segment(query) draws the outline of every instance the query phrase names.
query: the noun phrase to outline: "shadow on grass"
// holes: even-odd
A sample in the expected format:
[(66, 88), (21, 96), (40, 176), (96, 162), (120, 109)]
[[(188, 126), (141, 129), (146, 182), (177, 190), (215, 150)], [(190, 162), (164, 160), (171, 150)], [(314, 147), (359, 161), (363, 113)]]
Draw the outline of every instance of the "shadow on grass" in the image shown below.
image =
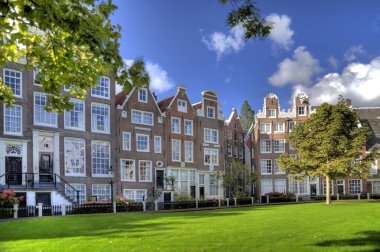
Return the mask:
[(360, 248), (354, 249), (354, 251), (359, 251), (376, 252), (380, 251), (380, 231), (363, 231), (365, 232), (360, 232), (356, 234), (359, 237), (349, 239), (335, 240), (324, 241), (316, 244), (317, 246), (324, 247), (346, 247), (344, 246), (351, 247), (360, 247), (369, 246), (371, 247), (367, 249), (363, 249), (359, 250)]

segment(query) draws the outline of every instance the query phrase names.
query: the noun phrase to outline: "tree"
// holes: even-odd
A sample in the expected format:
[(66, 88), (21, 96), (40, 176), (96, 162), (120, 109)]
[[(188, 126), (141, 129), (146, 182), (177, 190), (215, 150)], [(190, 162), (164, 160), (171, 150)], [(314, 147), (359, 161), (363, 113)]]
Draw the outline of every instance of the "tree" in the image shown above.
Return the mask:
[(257, 180), (257, 174), (253, 173), (248, 165), (244, 164), (241, 162), (234, 160), (230, 163), (230, 166), (226, 168), (223, 178), (224, 187), (226, 188), (228, 197), (239, 195), (246, 195), (246, 187)]
[[(141, 59), (135, 60), (132, 66), (126, 67), (119, 53), (119, 43), (121, 27), (111, 23), (110, 16), (117, 7), (109, 0), (49, 0), (2, 0), (0, 4), (0, 67), (9, 63), (22, 62), (27, 71), (38, 67), (37, 81), (41, 84), (40, 89), (48, 94), (48, 100), (52, 104), (45, 109), (61, 112), (66, 109), (72, 109), (69, 96), (62, 95), (63, 86), (70, 90), (70, 94), (81, 99), (85, 98), (89, 89), (96, 86), (98, 77), (104, 75), (110, 75), (116, 78), (117, 82), (127, 91), (134, 86), (149, 86), (149, 76), (145, 70), (144, 63)], [(270, 29), (260, 17), (258, 9), (248, 0), (244, 1), (238, 0), (219, 0), (223, 5), (230, 1), (234, 6), (228, 18), (228, 24), (233, 27), (241, 23), (247, 29), (246, 38), (268, 36)], [(0, 102), (7, 103), (10, 107), (15, 101), (14, 94), (11, 88), (4, 84), (0, 77)]]
[(288, 136), (288, 140), (292, 145), (297, 153), (298, 157), (297, 159), (290, 157), (289, 154), (282, 154), (279, 159), (279, 163), (280, 169), (287, 171), (289, 175), (296, 180), (301, 180), (306, 176), (324, 176), (326, 180), (326, 204), (331, 205), (330, 194), (330, 181), (338, 177), (347, 177), (366, 178), (370, 176), (369, 172), (369, 168), (377, 156), (377, 149), (363, 155), (363, 146), (370, 137), (368, 127), (358, 127), (358, 114), (346, 105), (342, 96), (336, 105), (332, 105), (325, 103), (320, 106), (314, 114), (304, 121), (296, 124), (292, 131)]
[(240, 113), (239, 120), (241, 125), (244, 130), (248, 130), (252, 124), (254, 120), (254, 112), (249, 104), (247, 100), (245, 100), (240, 111)]

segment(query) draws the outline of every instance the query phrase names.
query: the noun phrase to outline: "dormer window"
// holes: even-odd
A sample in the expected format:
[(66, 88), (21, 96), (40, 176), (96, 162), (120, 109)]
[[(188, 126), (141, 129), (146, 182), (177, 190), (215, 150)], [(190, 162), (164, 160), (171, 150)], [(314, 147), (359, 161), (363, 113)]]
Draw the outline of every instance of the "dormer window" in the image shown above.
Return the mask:
[(177, 105), (178, 103), (178, 111), (181, 112), (187, 113), (187, 102), (183, 100), (178, 100)]
[(215, 118), (215, 108), (213, 107), (207, 107), (207, 117), (210, 118)]
[(268, 112), (268, 117), (271, 118), (275, 118), (276, 116), (276, 110), (272, 109), (269, 109)]
[(303, 106), (299, 106), (298, 109), (298, 115), (301, 116), (305, 116), (306, 114), (305, 107)]
[(148, 98), (146, 97), (148, 97), (147, 93), (147, 89), (146, 88), (142, 88), (138, 90), (138, 101), (141, 102), (147, 103)]

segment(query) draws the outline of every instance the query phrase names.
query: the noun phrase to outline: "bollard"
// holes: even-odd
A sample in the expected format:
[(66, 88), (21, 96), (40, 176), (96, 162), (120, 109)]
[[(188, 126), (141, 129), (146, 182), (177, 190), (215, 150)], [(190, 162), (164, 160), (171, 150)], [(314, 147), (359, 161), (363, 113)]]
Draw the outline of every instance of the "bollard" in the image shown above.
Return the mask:
[(299, 202), (299, 198), (297, 194), (296, 197), (296, 202)]
[(360, 200), (360, 193), (358, 193), (358, 200)]
[(145, 213), (146, 209), (146, 201), (145, 200), (141, 203), (143, 203), (143, 210)]
[(218, 204), (220, 208), (221, 206), (221, 201), (222, 200), (218, 199)]
[(370, 195), (371, 194), (367, 193), (367, 200), (370, 200)]
[(337, 199), (339, 202), (340, 199), (339, 192), (337, 195)]
[(116, 203), (117, 202), (113, 202), (113, 213), (116, 213), (117, 212)]
[(158, 201), (156, 200), (154, 201), (155, 205), (155, 211), (158, 211)]
[(251, 204), (254, 205), (254, 197), (251, 197)]
[(234, 206), (237, 206), (237, 198), (234, 198)]
[(18, 217), (18, 211), (19, 205), (18, 204), (14, 204), (14, 209), (13, 207), (14, 213), (14, 218), (17, 219)]
[(62, 216), (65, 216), (66, 214), (66, 205), (64, 204), (61, 205), (61, 210)]
[(198, 200), (196, 200), (196, 209), (198, 209)]
[(39, 203), (37, 204), (38, 206), (38, 217), (42, 217), (43, 216), (42, 212), (43, 208), (43, 203)]
[(270, 202), (269, 195), (267, 195), (266, 198), (266, 204), (269, 204)]
[(225, 199), (227, 200), (227, 207), (229, 207), (229, 198)]

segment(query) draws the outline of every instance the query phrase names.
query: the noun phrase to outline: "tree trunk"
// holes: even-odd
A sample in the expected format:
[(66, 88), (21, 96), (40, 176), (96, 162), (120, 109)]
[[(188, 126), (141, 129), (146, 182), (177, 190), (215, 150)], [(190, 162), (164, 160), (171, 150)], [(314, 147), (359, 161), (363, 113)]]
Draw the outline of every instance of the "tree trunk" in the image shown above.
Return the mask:
[(325, 176), (326, 180), (326, 205), (331, 205), (330, 189), (330, 178), (329, 176)]

